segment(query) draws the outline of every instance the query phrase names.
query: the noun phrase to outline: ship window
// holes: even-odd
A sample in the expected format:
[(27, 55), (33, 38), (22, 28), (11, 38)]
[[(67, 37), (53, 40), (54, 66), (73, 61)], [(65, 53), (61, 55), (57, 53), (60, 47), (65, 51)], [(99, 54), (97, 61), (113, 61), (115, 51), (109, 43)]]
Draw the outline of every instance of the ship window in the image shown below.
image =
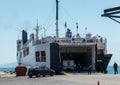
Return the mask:
[(41, 51), (41, 62), (46, 62), (46, 55), (45, 51)]
[(25, 50), (23, 50), (23, 57), (25, 57)]
[(36, 62), (40, 62), (40, 52), (38, 50), (35, 54), (36, 58)]
[(26, 47), (23, 51), (23, 55), (24, 57), (28, 55), (29, 55), (29, 46), (27, 49)]
[(29, 46), (26, 50), (26, 54), (29, 55)]
[(22, 58), (22, 52), (20, 52), (20, 58)]

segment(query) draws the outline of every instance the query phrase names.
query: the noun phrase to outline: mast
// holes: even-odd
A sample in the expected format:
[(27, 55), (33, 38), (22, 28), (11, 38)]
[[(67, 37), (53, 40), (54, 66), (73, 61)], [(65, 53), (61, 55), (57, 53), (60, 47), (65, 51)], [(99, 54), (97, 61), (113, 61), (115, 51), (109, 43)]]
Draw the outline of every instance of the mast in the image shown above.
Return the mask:
[(58, 2), (60, 1), (56, 0), (56, 37), (59, 37), (59, 33), (58, 30), (59, 32), (58, 27), (58, 4), (59, 6)]
[(67, 23), (66, 21), (64, 25), (65, 27), (65, 36), (66, 38), (66, 33)]
[(38, 20), (37, 21), (36, 28), (34, 28), (36, 32), (36, 41), (40, 40), (39, 39), (39, 35), (38, 37), (39, 31)]
[(76, 35), (78, 35), (78, 21), (76, 24)]

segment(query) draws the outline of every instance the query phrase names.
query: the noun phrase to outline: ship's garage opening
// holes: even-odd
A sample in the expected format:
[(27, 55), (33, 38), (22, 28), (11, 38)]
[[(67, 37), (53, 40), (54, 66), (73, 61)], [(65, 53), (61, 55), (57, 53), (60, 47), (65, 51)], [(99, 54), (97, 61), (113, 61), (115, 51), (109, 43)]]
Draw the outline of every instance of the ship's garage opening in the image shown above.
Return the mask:
[(84, 47), (86, 46), (82, 47), (83, 46), (64, 46), (66, 47), (63, 46), (61, 47), (60, 48), (60, 52), (61, 58), (63, 65), (63, 70), (74, 70), (74, 64), (77, 66), (79, 63), (81, 67), (81, 70), (87, 70), (88, 66), (91, 65), (92, 65), (92, 48), (89, 46)]

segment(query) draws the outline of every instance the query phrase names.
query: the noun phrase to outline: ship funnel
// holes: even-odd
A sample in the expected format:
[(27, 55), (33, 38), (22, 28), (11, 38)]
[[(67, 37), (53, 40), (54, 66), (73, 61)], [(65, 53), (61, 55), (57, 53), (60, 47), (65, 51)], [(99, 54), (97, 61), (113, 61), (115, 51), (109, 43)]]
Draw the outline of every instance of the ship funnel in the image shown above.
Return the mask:
[(23, 45), (27, 42), (28, 38), (27, 37), (27, 32), (24, 30), (22, 30), (22, 41)]

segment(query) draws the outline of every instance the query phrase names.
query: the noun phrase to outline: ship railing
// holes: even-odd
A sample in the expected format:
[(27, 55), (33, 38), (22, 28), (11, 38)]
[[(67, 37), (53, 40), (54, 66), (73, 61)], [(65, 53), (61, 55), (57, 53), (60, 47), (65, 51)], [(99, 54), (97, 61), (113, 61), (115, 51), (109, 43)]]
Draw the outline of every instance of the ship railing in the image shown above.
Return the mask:
[(55, 41), (59, 41), (59, 43), (106, 43), (106, 38), (92, 38), (88, 39), (84, 38), (62, 38)]
[(81, 45), (83, 46), (87, 45), (91, 45), (92, 46), (97, 44), (95, 43), (59, 43), (59, 45), (67, 45), (65, 46), (69, 45), (73, 45), (71, 46), (77, 45)]
[(39, 40), (38, 41), (34, 40), (32, 43), (33, 46), (36, 45), (44, 44), (48, 42), (47, 41), (43, 41)]
[(71, 40), (67, 41), (69, 40), (65, 41), (66, 40), (62, 41), (64, 40), (60, 41), (59, 40), (59, 44), (70, 45), (86, 45), (99, 44), (106, 44), (103, 42), (96, 42), (88, 41), (84, 41), (84, 39), (80, 40)]

